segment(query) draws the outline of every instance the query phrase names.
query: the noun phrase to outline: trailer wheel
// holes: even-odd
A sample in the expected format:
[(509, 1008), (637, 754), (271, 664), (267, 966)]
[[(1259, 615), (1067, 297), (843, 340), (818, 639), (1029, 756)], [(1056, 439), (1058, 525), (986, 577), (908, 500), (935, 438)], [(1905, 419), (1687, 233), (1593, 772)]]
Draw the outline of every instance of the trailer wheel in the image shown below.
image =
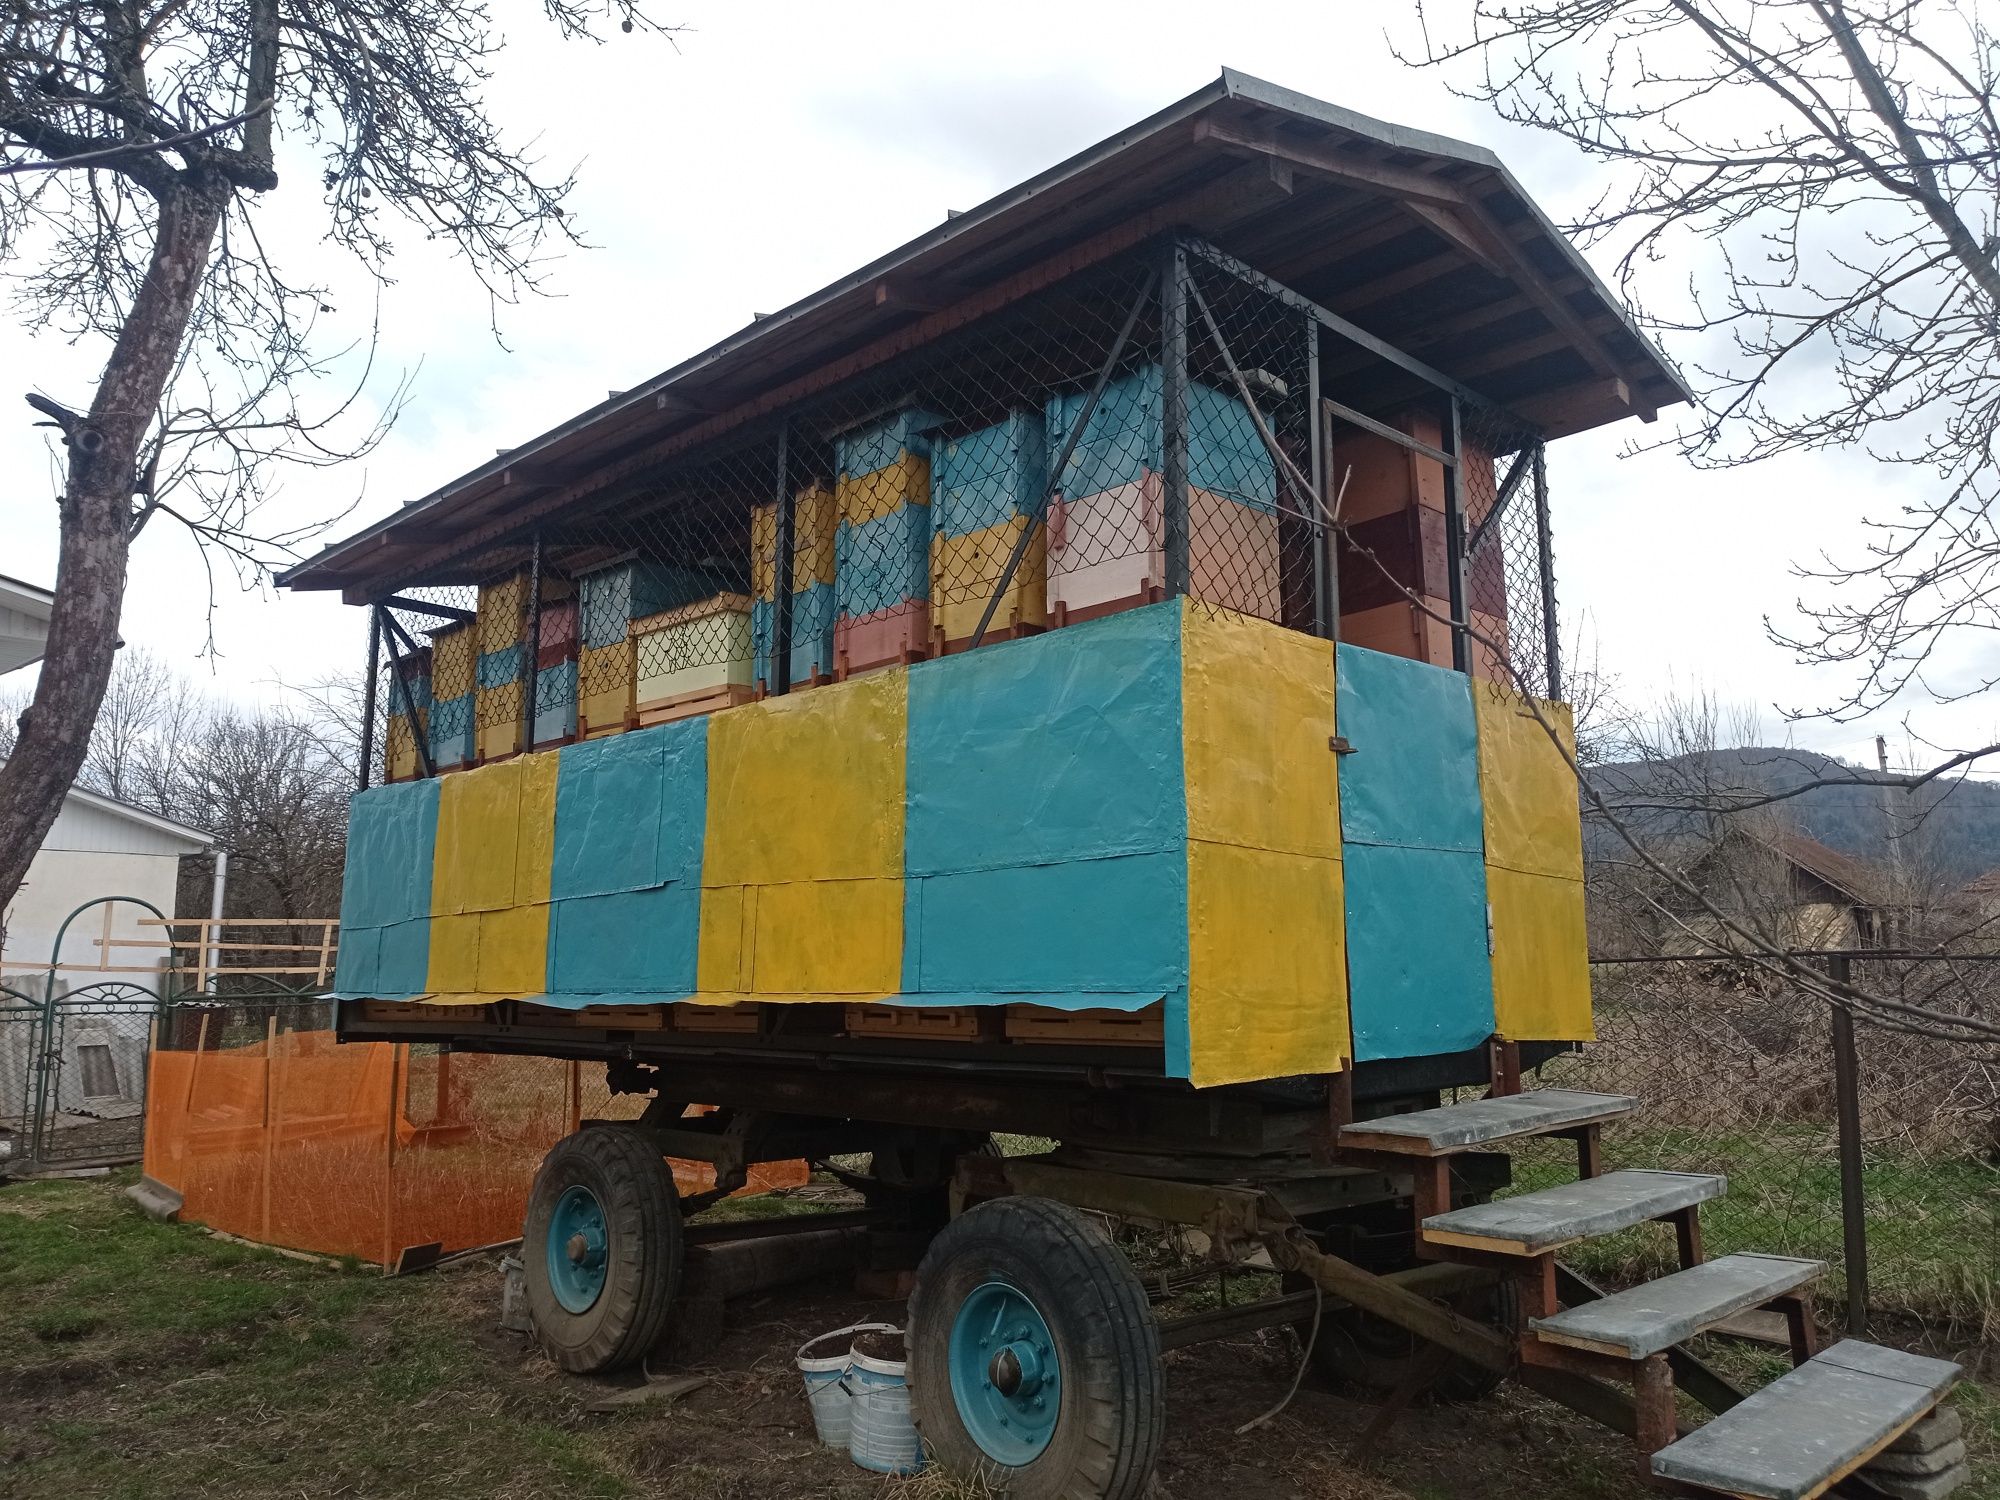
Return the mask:
[[(1428, 1344), (1399, 1326), (1352, 1308), (1325, 1315), (1312, 1348), (1312, 1362), (1319, 1373), (1334, 1383), (1378, 1398), (1400, 1389), (1427, 1354)], [(1454, 1360), (1420, 1392), (1420, 1397), (1444, 1403), (1465, 1403), (1483, 1399), (1500, 1385), (1504, 1377), (1466, 1359)], [(1465, 1316), (1510, 1331), (1518, 1327), (1518, 1292), (1513, 1283), (1504, 1281), (1489, 1290), (1455, 1300), (1449, 1305)], [(1305, 1277), (1286, 1276), (1284, 1291), (1310, 1290), (1311, 1284)], [(1297, 1326), (1301, 1340), (1307, 1336), (1310, 1323)]]
[(910, 1304), (910, 1366), (914, 1417), (935, 1461), (948, 1472), (979, 1479), (1017, 1500), (1133, 1500), (1145, 1491), (1163, 1436), (1164, 1395), (1156, 1326), (1144, 1289), (1124, 1258), (1084, 1216), (1061, 1203), (1035, 1197), (1012, 1197), (981, 1204), (952, 1221), (934, 1240), (921, 1265)]
[(608, 1125), (583, 1129), (560, 1140), (545, 1157), (532, 1188), (524, 1230), (523, 1255), (527, 1303), (540, 1346), (564, 1370), (594, 1374), (640, 1360), (659, 1339), (680, 1280), (684, 1250), (682, 1224), (671, 1173), (659, 1151), (644, 1132), (630, 1126)]

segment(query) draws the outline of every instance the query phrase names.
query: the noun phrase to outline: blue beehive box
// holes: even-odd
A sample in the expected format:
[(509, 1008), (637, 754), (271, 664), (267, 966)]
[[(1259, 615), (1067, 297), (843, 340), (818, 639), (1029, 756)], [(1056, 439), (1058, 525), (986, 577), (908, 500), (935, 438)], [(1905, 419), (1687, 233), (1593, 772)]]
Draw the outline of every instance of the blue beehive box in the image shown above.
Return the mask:
[(531, 741), (537, 747), (561, 743), (574, 737), (577, 726), (577, 702), (578, 664), (574, 659), (537, 671), (535, 682), (535, 707)]
[(438, 770), (468, 765), (474, 758), (476, 720), (474, 695), (467, 694), (460, 697), (437, 701), (431, 706), (429, 730), (432, 759)]
[(707, 598), (738, 583), (716, 570), (681, 567), (634, 559), (599, 569), (579, 577), (579, 610), (583, 645), (593, 648), (613, 646), (627, 639), (629, 621)]
[[(790, 681), (795, 686), (832, 675), (834, 663), (834, 629), (836, 614), (833, 585), (815, 584), (792, 595)], [(752, 603), (752, 624), (755, 678), (768, 688), (775, 680), (774, 644), (776, 620), (774, 603), (759, 598)]]

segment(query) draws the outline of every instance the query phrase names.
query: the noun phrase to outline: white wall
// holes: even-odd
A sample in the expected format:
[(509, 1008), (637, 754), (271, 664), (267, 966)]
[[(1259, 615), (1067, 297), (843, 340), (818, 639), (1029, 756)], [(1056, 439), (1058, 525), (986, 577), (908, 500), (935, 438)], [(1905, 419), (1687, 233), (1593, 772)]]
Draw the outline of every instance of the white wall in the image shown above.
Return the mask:
[[(58, 929), (73, 910), (89, 901), (108, 896), (141, 898), (173, 917), (179, 857), (201, 851), (202, 845), (164, 829), (148, 826), (72, 797), (67, 800), (6, 914), (4, 949), (0, 949), (0, 975), (19, 989), (21, 976), (39, 976), (46, 970)], [(65, 964), (157, 965), (165, 956), (165, 948), (103, 950), (107, 908), (97, 908), (78, 918), (70, 927), (61, 957)], [(161, 940), (162, 930), (138, 925), (151, 914), (128, 901), (109, 906), (110, 937)], [(88, 981), (89, 976), (71, 972), (66, 976), (71, 986)], [(39, 981), (28, 991), (40, 997)]]

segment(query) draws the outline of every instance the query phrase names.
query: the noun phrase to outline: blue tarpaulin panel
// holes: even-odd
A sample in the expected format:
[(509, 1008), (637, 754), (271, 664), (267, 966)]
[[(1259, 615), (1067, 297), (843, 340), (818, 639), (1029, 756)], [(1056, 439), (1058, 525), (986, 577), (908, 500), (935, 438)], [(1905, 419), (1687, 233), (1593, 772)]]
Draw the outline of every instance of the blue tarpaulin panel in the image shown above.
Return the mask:
[(1181, 743), (1179, 608), (1167, 603), (913, 667), (910, 674), (906, 873), (912, 877), (987, 867), (1050, 863), (1185, 848), (1186, 822)]
[(694, 990), (701, 893), (699, 881), (677, 880), (652, 889), (570, 898), (553, 903), (547, 981), (550, 991), (588, 994), (596, 1004), (603, 992), (638, 991), (649, 1004)]
[(1347, 956), (1355, 1056), (1362, 1060), (1429, 1055), (1476, 1046), (1494, 1031), (1494, 1006), (1488, 953), (1483, 839), (1471, 681), (1466, 676), (1415, 661), (1344, 645), (1338, 647), (1338, 723), (1355, 750), (1340, 765), (1340, 801), (1345, 865)]
[(1048, 992), (1058, 998), (1033, 1002), (1074, 1009), (1113, 1003), (1106, 995), (1144, 992), (1153, 1000), (1186, 984), (1186, 819), (1181, 747), (1179, 606), (1168, 603), (914, 667), (909, 676), (904, 991)]
[(428, 953), (428, 924), (437, 822), (439, 781), (426, 779), (371, 788), (351, 799), (342, 904), (342, 928), (335, 980), (336, 990), (415, 994), (423, 989)]
[(1149, 991), (1154, 998), (1186, 982), (1186, 857), (1183, 850), (1168, 853), (974, 871), (909, 880), (906, 886), (903, 972), (906, 991), (972, 990), (1066, 992), (1060, 1008), (1073, 1009), (1099, 1004), (1091, 992)]

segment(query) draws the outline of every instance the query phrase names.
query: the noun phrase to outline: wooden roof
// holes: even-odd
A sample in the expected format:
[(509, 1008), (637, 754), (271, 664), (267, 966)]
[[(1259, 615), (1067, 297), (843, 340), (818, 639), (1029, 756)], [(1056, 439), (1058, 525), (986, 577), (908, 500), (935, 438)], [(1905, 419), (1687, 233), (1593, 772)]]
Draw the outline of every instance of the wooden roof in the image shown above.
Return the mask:
[[(1557, 437), (1689, 398), (1678, 375), (1638, 332), (1624, 309), (1488, 149), (1380, 122), (1228, 70), (1213, 84), (710, 348), (478, 467), (280, 576), (288, 588), (342, 589), (356, 601), (380, 596), (450, 555), (497, 540), (537, 516), (561, 510), (756, 417), (968, 323), (1077, 269), (1126, 251), (1171, 228), (1193, 233)], [(1356, 345), (1329, 358), (1322, 373), (1327, 394), (1368, 409), (1413, 396), (1422, 388)]]

